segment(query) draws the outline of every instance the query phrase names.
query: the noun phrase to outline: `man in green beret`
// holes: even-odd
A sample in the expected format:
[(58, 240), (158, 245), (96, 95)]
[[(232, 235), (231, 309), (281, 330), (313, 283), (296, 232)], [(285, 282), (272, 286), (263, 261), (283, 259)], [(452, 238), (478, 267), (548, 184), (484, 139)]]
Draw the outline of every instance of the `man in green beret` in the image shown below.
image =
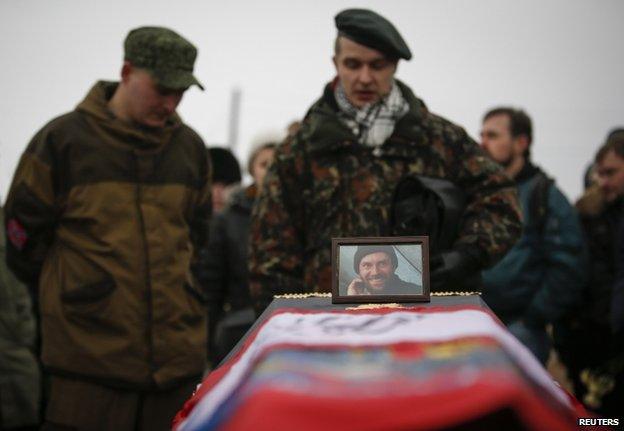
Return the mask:
[(415, 96), (409, 87), (395, 78), (399, 60), (411, 59), (411, 52), (396, 28), (385, 18), (370, 10), (350, 9), (341, 12), (334, 18), (338, 32), (333, 60), (337, 75), (325, 88), (321, 97), (309, 110), (298, 133), (277, 149), (274, 163), (267, 174), (266, 183), (252, 216), (250, 269), (251, 289), (257, 312), (263, 311), (276, 293), (329, 292), (332, 284), (331, 239), (335, 237), (352, 237), (402, 235), (396, 227), (401, 221), (392, 221), (395, 196), (400, 196), (401, 184), (417, 175), (451, 180), (467, 198), (456, 240), (450, 249), (439, 251), (431, 259), (431, 290), (456, 290), (464, 280), (497, 261), (517, 240), (521, 231), (519, 207), (515, 187), (499, 166), (486, 155), (462, 128), (430, 112), (422, 101)]
[(185, 92), (192, 85), (202, 86), (192, 73), (197, 51), (191, 43), (170, 29), (146, 26), (131, 31), (126, 38), (120, 82), (98, 82), (74, 111), (52, 120), (36, 134), (25, 150), (15, 173), (5, 207), (8, 265), (21, 280), (37, 288), (42, 330), (42, 362), (51, 379), (44, 430), (165, 430), (202, 375), (205, 366), (206, 318), (202, 295), (189, 271), (195, 251), (205, 243), (210, 209), (210, 166), (203, 140), (181, 120), (175, 111)]

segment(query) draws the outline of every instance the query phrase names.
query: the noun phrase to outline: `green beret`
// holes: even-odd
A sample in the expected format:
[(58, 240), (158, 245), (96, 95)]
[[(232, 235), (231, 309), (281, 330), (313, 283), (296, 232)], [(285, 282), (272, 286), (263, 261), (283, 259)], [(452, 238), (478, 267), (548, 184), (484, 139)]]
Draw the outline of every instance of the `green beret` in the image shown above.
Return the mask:
[(412, 55), (407, 45), (395, 27), (386, 19), (373, 11), (365, 9), (348, 9), (339, 13), (335, 18), (335, 23), (340, 35), (348, 38), (360, 44), (379, 51), (391, 58), (396, 59), (402, 58), (407, 60), (411, 59)]
[(124, 59), (137, 67), (147, 70), (159, 84), (166, 88), (176, 90), (188, 88), (192, 85), (197, 85), (203, 91), (203, 87), (193, 74), (194, 63), (197, 55), (197, 49), (188, 41), (172, 30), (162, 27), (140, 27), (129, 32), (124, 43)]

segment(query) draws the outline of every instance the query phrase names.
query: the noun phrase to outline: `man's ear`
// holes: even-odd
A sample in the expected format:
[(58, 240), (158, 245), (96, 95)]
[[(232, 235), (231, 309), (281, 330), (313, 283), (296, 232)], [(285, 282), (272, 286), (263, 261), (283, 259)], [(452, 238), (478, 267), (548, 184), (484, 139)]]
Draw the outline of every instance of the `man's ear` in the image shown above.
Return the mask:
[(516, 154), (524, 155), (526, 152), (529, 146), (529, 140), (527, 136), (525, 135), (519, 135), (518, 137), (514, 138), (514, 147)]
[(338, 67), (337, 58), (335, 54), (333, 57), (332, 55), (332, 61), (337, 71)]
[(128, 61), (124, 61), (121, 71), (121, 82), (127, 82), (131, 74), (134, 69), (134, 66)]

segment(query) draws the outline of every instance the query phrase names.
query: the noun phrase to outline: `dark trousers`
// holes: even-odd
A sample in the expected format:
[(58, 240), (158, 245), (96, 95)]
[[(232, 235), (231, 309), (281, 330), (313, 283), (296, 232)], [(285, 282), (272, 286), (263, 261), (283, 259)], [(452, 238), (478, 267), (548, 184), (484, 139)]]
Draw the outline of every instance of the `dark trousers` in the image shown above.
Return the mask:
[(125, 431), (170, 430), (173, 418), (193, 392), (198, 382), (189, 382), (165, 391), (134, 391), (115, 389), (80, 380), (52, 377), (50, 383), (50, 396), (45, 416), (45, 420), (42, 430), (47, 431), (101, 431), (114, 430)]
[[(585, 322), (581, 325), (573, 321), (572, 323), (559, 323), (554, 326), (555, 347), (567, 369), (568, 375), (573, 384), (576, 398), (582, 403), (587, 392), (587, 386), (582, 382), (581, 375), (584, 370), (592, 370), (596, 372), (604, 369), (611, 360), (617, 356), (624, 361), (624, 351), (616, 355), (611, 349), (613, 342), (609, 326), (592, 324)], [(596, 409), (588, 408), (601, 416), (609, 418), (624, 418), (624, 370), (620, 370), (616, 375), (612, 376), (615, 381), (615, 387), (601, 398), (601, 406)]]

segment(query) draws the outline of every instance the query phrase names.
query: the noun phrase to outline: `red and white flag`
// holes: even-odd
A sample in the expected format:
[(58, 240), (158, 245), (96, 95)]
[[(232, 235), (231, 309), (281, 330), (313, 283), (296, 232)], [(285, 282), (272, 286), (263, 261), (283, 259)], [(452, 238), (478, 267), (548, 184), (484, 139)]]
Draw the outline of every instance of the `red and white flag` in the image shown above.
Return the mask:
[(380, 430), (416, 430), (437, 429), (467, 424), (489, 429), (507, 429), (564, 430), (575, 429), (577, 416), (583, 413), (578, 404), (556, 383), (526, 348), (513, 337), (493, 315), (478, 307), (462, 307), (361, 310), (321, 312), (293, 309), (276, 311), (247, 339), (244, 346), (236, 356), (208, 376), (173, 422), (176, 431), (221, 430)]

